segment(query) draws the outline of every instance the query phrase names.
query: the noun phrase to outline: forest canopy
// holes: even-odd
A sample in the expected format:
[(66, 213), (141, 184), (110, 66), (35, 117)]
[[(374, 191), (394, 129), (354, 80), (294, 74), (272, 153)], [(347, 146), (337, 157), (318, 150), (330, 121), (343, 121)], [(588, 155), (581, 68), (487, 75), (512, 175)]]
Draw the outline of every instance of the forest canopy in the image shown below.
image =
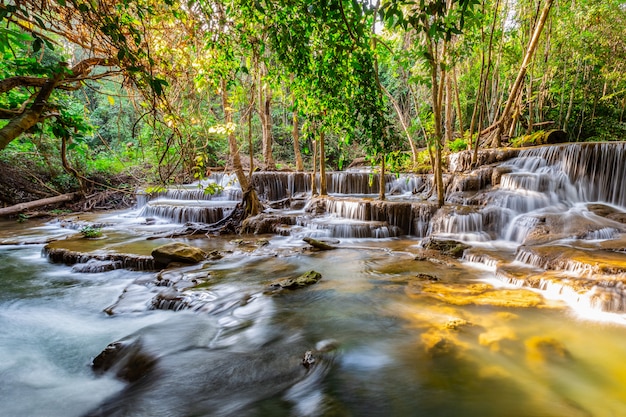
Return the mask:
[(276, 0), (189, 1), (125, 0), (94, 1), (72, 0), (12, 1), (0, 0), (0, 162), (26, 169), (48, 169), (51, 189), (94, 186), (93, 175), (133, 172), (146, 183), (187, 182), (204, 177), (214, 169), (234, 169), (244, 186), (244, 169), (341, 169), (362, 156), (381, 169), (433, 172), (440, 182), (446, 152), (534, 142), (546, 131), (563, 130), (570, 141), (623, 140), (626, 134), (626, 2), (619, 0), (388, 0), (373, 2), (350, 0)]

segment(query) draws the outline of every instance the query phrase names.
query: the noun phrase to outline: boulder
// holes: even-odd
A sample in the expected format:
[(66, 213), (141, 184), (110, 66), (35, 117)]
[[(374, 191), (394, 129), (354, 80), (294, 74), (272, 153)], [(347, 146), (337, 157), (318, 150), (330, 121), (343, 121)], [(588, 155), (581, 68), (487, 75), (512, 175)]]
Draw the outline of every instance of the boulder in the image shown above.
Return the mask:
[(286, 226), (292, 226), (296, 224), (296, 217), (292, 215), (287, 215), (271, 213), (261, 213), (261, 214), (245, 219), (242, 225), (242, 233), (265, 234), (276, 233), (279, 228)]
[(322, 277), (320, 273), (315, 271), (309, 271), (295, 278), (286, 278), (278, 280), (270, 284), (271, 289), (296, 289), (306, 287), (314, 284), (318, 282)]
[(456, 258), (462, 257), (464, 251), (470, 247), (470, 246), (454, 240), (449, 240), (429, 238), (422, 242), (422, 247), (426, 249), (433, 250), (440, 252), (445, 255), (450, 256)]
[(175, 242), (160, 246), (154, 249), (151, 254), (157, 264), (166, 265), (172, 262), (179, 262), (189, 264), (195, 264), (207, 258), (207, 254), (203, 250), (180, 242)]

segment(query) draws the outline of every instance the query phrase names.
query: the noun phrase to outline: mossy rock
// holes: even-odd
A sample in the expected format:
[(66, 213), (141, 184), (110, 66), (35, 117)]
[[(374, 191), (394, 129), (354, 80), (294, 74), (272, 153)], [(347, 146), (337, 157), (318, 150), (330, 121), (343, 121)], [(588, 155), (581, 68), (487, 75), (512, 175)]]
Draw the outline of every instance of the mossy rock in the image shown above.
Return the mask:
[(429, 238), (425, 240), (421, 245), (426, 249), (438, 251), (443, 254), (455, 258), (459, 258), (463, 256), (464, 251), (471, 247), (455, 240), (446, 240)]
[(528, 135), (521, 136), (513, 139), (512, 144), (513, 147), (524, 147), (541, 145), (565, 143), (568, 142), (567, 134), (565, 131), (556, 129), (545, 131), (541, 130)]
[(270, 284), (271, 289), (294, 289), (303, 288), (314, 284), (318, 282), (322, 277), (321, 273), (314, 271), (309, 271), (295, 278), (286, 278), (278, 280)]

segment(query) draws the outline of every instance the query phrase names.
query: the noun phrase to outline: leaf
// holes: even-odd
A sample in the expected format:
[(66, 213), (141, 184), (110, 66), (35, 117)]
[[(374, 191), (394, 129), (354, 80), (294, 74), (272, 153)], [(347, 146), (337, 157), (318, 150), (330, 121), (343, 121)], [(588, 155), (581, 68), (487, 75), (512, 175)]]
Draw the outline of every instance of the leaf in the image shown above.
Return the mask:
[(43, 45), (43, 40), (42, 42), (41, 38), (35, 38), (34, 42), (33, 43), (33, 52), (37, 52), (40, 51)]
[(115, 105), (115, 101), (114, 97), (113, 97), (109, 95), (108, 97), (107, 95), (107, 99), (110, 105), (113, 106)]

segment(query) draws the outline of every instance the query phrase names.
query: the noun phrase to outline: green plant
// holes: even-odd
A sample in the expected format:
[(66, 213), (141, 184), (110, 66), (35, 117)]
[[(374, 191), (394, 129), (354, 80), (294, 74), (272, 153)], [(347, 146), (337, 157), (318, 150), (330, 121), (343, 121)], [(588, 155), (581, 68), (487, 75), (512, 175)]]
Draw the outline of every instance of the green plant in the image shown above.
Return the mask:
[(204, 193), (208, 195), (214, 195), (219, 193), (223, 191), (224, 187), (216, 183), (210, 183), (205, 187), (204, 188)]
[(462, 151), (467, 149), (468, 145), (466, 140), (462, 138), (459, 138), (449, 143), (448, 145), (451, 152), (457, 152)]
[(91, 226), (84, 226), (80, 231), (84, 238), (97, 238), (102, 236), (102, 232), (100, 228), (95, 227)]
[(57, 215), (68, 214), (72, 212), (71, 210), (61, 209), (54, 209), (49, 211), (50, 214)]
[(18, 216), (17, 221), (18, 223), (22, 223), (26, 222), (29, 218), (27, 215), (23, 213), (19, 213)]

